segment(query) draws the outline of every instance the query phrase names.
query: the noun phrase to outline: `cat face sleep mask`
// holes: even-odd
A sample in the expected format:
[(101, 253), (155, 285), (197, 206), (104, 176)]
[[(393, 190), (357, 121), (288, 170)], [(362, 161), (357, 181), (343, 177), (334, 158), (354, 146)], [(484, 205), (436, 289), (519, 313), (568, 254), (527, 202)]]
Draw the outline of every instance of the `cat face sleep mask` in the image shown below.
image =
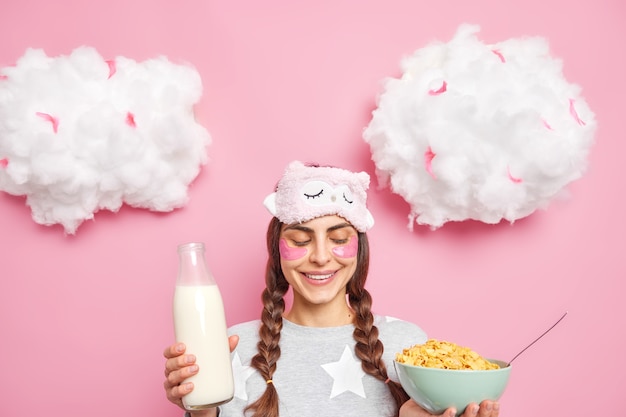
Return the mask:
[(374, 220), (366, 206), (367, 190), (369, 186), (370, 178), (368, 174), (364, 172), (355, 173), (341, 168), (320, 166), (308, 166), (299, 161), (294, 161), (288, 165), (283, 176), (279, 181), (275, 192), (265, 197), (264, 204), (270, 213), (286, 224), (302, 223), (321, 216), (330, 215), (337, 215), (347, 220), (360, 232), (365, 232), (373, 226)]

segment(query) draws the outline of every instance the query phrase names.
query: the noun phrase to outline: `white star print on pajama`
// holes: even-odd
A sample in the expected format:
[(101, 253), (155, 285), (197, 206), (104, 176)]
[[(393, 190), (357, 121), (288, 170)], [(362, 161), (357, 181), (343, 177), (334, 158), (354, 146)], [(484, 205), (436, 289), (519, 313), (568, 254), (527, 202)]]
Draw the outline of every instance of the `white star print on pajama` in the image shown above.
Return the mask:
[(333, 379), (333, 385), (330, 397), (331, 399), (342, 393), (349, 391), (353, 392), (361, 397), (365, 398), (365, 394), (362, 379), (365, 374), (361, 366), (361, 361), (355, 358), (349, 346), (346, 345), (340, 360), (337, 362), (320, 365)]
[(240, 357), (238, 352), (234, 352), (232, 356), (232, 364), (234, 380), (234, 387), (235, 389), (234, 396), (242, 400), (248, 400), (248, 397), (246, 389), (246, 382), (249, 377), (257, 371), (250, 366), (246, 366), (242, 365)]

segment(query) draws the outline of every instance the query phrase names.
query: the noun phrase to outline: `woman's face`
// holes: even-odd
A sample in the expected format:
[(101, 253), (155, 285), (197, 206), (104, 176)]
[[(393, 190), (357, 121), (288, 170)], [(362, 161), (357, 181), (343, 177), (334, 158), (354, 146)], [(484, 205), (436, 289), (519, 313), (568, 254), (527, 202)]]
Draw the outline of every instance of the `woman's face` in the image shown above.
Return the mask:
[(285, 277), (294, 290), (294, 305), (298, 302), (304, 302), (317, 305), (325, 304), (340, 300), (345, 303), (346, 286), (355, 271), (357, 263), (358, 237), (357, 230), (343, 218), (335, 215), (321, 217), (302, 223), (282, 226), (279, 244), (281, 259), (281, 267)]

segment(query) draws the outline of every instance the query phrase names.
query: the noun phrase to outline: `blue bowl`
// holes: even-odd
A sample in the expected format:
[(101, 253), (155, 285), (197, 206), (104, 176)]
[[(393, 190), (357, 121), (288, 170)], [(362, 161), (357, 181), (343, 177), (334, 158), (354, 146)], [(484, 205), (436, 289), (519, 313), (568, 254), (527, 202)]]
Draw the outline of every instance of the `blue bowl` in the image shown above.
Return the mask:
[(457, 411), (457, 416), (461, 415), (467, 406), (472, 402), (478, 404), (484, 400), (499, 400), (504, 392), (509, 380), (511, 369), (511, 365), (499, 360), (487, 359), (498, 364), (501, 369), (485, 370), (456, 370), (432, 368), (411, 365), (395, 361), (394, 365), (402, 387), (413, 400), (423, 408), (433, 414), (440, 414), (449, 407), (455, 407)]

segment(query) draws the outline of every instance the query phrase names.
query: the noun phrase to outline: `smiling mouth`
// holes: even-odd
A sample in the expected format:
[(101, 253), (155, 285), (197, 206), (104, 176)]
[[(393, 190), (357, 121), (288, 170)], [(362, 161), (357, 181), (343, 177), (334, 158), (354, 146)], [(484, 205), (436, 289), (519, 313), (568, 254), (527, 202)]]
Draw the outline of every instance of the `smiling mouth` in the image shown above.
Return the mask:
[(304, 275), (309, 279), (317, 281), (322, 281), (331, 278), (334, 274), (335, 273), (323, 274), (309, 274), (305, 273)]

